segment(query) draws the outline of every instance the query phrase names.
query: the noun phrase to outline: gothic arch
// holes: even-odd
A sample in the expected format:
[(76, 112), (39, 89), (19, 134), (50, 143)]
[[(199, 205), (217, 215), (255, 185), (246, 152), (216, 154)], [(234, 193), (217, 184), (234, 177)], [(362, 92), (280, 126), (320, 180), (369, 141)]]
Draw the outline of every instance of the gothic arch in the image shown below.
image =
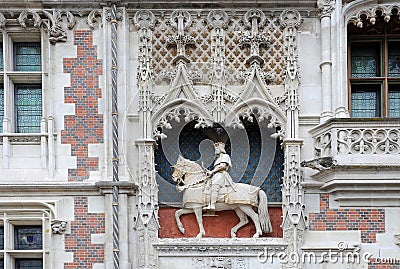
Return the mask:
[(152, 116), (151, 120), (153, 128), (153, 137), (158, 138), (166, 138), (165, 134), (163, 134), (161, 130), (165, 128), (170, 129), (172, 128), (171, 121), (179, 122), (182, 115), (185, 122), (189, 122), (193, 120), (197, 120), (196, 128), (212, 126), (213, 123), (212, 116), (209, 112), (195, 101), (193, 100), (182, 99), (178, 99), (167, 103), (161, 107), (157, 109), (157, 112)]
[(279, 107), (277, 105), (265, 100), (258, 98), (251, 98), (235, 105), (228, 113), (226, 117), (226, 126), (230, 126), (234, 128), (244, 128), (240, 118), (246, 119), (252, 122), (252, 116), (255, 116), (259, 122), (267, 121), (268, 128), (277, 128), (277, 133), (273, 134), (273, 138), (281, 138), (281, 139), (285, 137), (286, 117)]

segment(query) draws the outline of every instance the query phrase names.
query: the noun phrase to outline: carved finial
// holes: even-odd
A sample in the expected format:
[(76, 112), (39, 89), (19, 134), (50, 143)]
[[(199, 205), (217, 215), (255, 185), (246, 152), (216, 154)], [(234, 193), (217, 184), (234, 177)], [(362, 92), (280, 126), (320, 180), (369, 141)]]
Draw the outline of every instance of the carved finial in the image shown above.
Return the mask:
[(61, 234), (65, 233), (66, 229), (67, 223), (66, 221), (58, 220), (52, 220), (51, 225), (53, 235), (54, 234)]
[(322, 17), (326, 16), (330, 16), (335, 7), (335, 0), (318, 0), (317, 3), (318, 8), (320, 12), (320, 16)]
[(151, 11), (145, 10), (141, 10), (137, 11), (134, 17), (134, 21), (135, 25), (138, 29), (146, 28), (150, 28), (154, 27), (155, 20), (155, 16), (154, 15)]
[(301, 25), (302, 19), (302, 18), (300, 14), (297, 10), (286, 10), (282, 12), (280, 16), (280, 25), (281, 23), (282, 27), (289, 28), (296, 28)]
[(210, 11), (207, 17), (207, 20), (209, 24), (212, 28), (223, 28), (227, 27), (228, 20), (228, 16), (226, 12), (222, 10), (214, 10)]
[(167, 39), (167, 43), (171, 44), (176, 45), (177, 49), (177, 56), (173, 60), (173, 64), (177, 64), (180, 62), (186, 63), (190, 62), (190, 61), (185, 54), (185, 49), (186, 45), (191, 45), (195, 44), (195, 40), (192, 36), (184, 34), (184, 30), (191, 25), (191, 16), (189, 12), (181, 10), (175, 10), (171, 15), (170, 20), (171, 26), (177, 29), (178, 34), (173, 36), (169, 36)]
[(269, 45), (269, 38), (263, 33), (259, 33), (259, 25), (263, 25), (265, 22), (265, 15), (261, 10), (257, 9), (252, 9), (247, 11), (244, 17), (244, 21), (246, 26), (252, 30), (250, 31), (246, 31), (240, 38), (238, 43), (242, 46), (249, 46), (251, 50), (250, 55), (246, 62), (251, 65), (251, 64), (256, 63), (260, 65), (265, 61), (259, 56), (259, 50), (261, 46), (265, 46), (265, 47)]

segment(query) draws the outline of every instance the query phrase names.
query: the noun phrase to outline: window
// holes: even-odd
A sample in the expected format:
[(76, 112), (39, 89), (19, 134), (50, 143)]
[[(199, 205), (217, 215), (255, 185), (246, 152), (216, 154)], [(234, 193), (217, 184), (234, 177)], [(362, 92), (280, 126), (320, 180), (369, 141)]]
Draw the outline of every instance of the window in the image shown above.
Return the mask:
[[(22, 33), (11, 30), (3, 35), (3, 41), (0, 52), (0, 69), (4, 71), (0, 73), (0, 132), (15, 133), (41, 133), (41, 122), (43, 114), (42, 71), (42, 52), (44, 51), (40, 42), (38, 42), (41, 38), (39, 32), (35, 33)], [(11, 57), (2, 57), (4, 55)]]
[(44, 269), (44, 259), (45, 255), (44, 246), (44, 242), (43, 225), (47, 220), (38, 214), (32, 215), (28, 217), (25, 215), (13, 215), (5, 214), (0, 223), (1, 227), (0, 228), (0, 268), (19, 269)]
[(15, 104), (16, 126), (16, 132), (21, 133), (40, 133), (40, 125), (42, 114), (42, 93), (40, 85), (17, 85), (15, 91)]
[(363, 27), (359, 28), (351, 24), (348, 25), (348, 34), (349, 66), (348, 70), (349, 84), (349, 105), (352, 117), (357, 118), (368, 118), (379, 117), (400, 118), (400, 112), (400, 22), (398, 16), (392, 16), (389, 22), (384, 21), (383, 17), (378, 14), (374, 26), (365, 18), (363, 22)]

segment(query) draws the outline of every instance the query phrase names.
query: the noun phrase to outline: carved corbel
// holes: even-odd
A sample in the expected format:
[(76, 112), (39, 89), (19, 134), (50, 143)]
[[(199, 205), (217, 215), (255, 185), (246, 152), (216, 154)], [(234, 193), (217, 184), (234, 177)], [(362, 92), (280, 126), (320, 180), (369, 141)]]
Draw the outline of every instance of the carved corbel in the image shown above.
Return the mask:
[(6, 25), (6, 20), (5, 16), (1, 13), (0, 14), (0, 29), (4, 29), (5, 25)]
[(47, 27), (49, 35), (49, 41), (54, 44), (54, 43), (59, 42), (65, 42), (67, 39), (67, 34), (66, 30), (62, 27), (61, 23), (64, 15), (66, 18), (67, 24), (67, 28), (70, 30), (75, 26), (76, 20), (74, 16), (71, 12), (67, 11), (53, 10), (53, 13), (47, 12), (48, 11), (43, 11), (44, 14), (48, 17), (52, 24), (47, 26)]
[(67, 222), (66, 221), (58, 220), (53, 220), (51, 221), (51, 225), (52, 233), (55, 234), (64, 234), (66, 230), (67, 224)]
[(24, 29), (28, 28), (27, 27), (26, 23), (29, 22), (33, 23), (33, 25), (35, 28), (39, 28), (41, 26), (42, 20), (40, 16), (37, 12), (30, 10), (25, 10), (21, 12), (17, 20)]

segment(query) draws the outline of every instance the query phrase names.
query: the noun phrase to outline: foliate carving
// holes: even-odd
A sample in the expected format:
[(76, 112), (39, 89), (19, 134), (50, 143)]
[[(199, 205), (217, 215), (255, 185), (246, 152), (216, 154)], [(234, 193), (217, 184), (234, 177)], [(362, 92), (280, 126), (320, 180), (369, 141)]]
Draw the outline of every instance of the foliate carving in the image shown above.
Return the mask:
[(317, 3), (318, 8), (320, 12), (320, 16), (322, 17), (326, 16), (330, 16), (335, 7), (335, 0), (318, 0)]
[(212, 28), (221, 29), (223, 29), (227, 27), (228, 20), (228, 16), (226, 12), (222, 10), (213, 10), (211, 11), (210, 11), (207, 17), (207, 20), (209, 24)]
[(67, 222), (66, 221), (58, 220), (52, 220), (51, 225), (53, 235), (54, 234), (64, 234), (66, 230), (67, 224)]
[(280, 22), (283, 28), (296, 28), (300, 26), (302, 22), (302, 18), (300, 14), (297, 10), (286, 10), (282, 12), (279, 18), (280, 18)]
[(273, 72), (267, 72), (263, 71), (261, 67), (257, 64), (258, 65), (252, 65), (248, 71), (243, 71), (239, 72), (238, 77), (238, 79), (243, 79), (247, 82), (251, 79), (254, 72), (258, 72), (257, 73), (264, 82), (270, 82), (274, 80), (276, 76), (275, 75)]
[[(99, 21), (98, 17), (102, 18), (102, 10), (92, 10), (88, 15), (87, 19), (87, 23), (91, 29), (95, 29), (95, 23), (100, 21), (101, 22), (101, 18)], [(101, 23), (100, 24), (101, 27)]]
[(248, 265), (248, 261), (244, 258), (224, 257), (220, 256), (222, 257), (196, 257), (192, 258), (192, 268), (197, 269), (211, 268), (226, 269), (245, 269), (249, 268)]
[(395, 16), (400, 17), (400, 6), (395, 4), (384, 4), (380, 5), (375, 5), (371, 7), (364, 8), (353, 13), (347, 16), (348, 20), (347, 21), (355, 25), (360, 28), (364, 27), (363, 19), (365, 16), (365, 20), (370, 22), (373, 26), (376, 22), (376, 18), (379, 16), (382, 16), (386, 22), (389, 22), (392, 14), (398, 14)]
[[(123, 9), (121, 8), (117, 8), (117, 11), (115, 16), (117, 21), (122, 21), (123, 17)], [(111, 9), (112, 8), (107, 8), (105, 11), (106, 20), (109, 22), (110, 22), (112, 18)]]
[(258, 122), (267, 121), (269, 120), (268, 124), (268, 128), (276, 128), (277, 132), (271, 135), (271, 137), (276, 138), (283, 139), (285, 136), (284, 128), (283, 124), (279, 121), (275, 115), (275, 112), (269, 109), (263, 107), (253, 106), (246, 106), (246, 108), (241, 110), (237, 112), (235, 117), (231, 125), (234, 128), (238, 128), (243, 129), (245, 128), (241, 119), (244, 119), (252, 123), (255, 116)]
[(370, 129), (356, 129), (345, 128), (337, 130), (337, 153), (340, 154), (400, 154), (400, 133), (399, 129), (385, 129), (387, 128), (377, 129), (374, 128)]
[(180, 122), (182, 116), (186, 123), (195, 120), (197, 121), (195, 128), (203, 128), (212, 126), (212, 119), (207, 119), (202, 116), (198, 113), (187, 106), (180, 105), (172, 109), (164, 114), (158, 121), (155, 126), (153, 133), (153, 138), (166, 138), (166, 135), (162, 133), (162, 129), (172, 129), (171, 121)]
[(250, 46), (250, 56), (247, 61), (248, 65), (255, 61), (259, 64), (263, 64), (264, 60), (260, 56), (260, 52), (259, 50), (262, 45), (266, 47), (270, 44), (269, 39), (264, 33), (258, 33), (259, 25), (265, 24), (265, 17), (264, 13), (260, 10), (256, 9), (252, 9), (245, 13), (244, 19), (245, 25), (251, 28), (251, 31), (245, 31), (238, 41), (241, 46)]
[(72, 13), (68, 11), (54, 10), (51, 12), (43, 10), (43, 14), (48, 20), (42, 18), (36, 11), (32, 10), (23, 10), (18, 17), (18, 21), (23, 28), (27, 27), (26, 23), (32, 23), (34, 27), (38, 28), (42, 28), (49, 33), (49, 39), (52, 44), (60, 41), (64, 43), (67, 39), (67, 34), (61, 23), (62, 23), (64, 16), (66, 19), (68, 29), (72, 29), (76, 23), (76, 19)]

